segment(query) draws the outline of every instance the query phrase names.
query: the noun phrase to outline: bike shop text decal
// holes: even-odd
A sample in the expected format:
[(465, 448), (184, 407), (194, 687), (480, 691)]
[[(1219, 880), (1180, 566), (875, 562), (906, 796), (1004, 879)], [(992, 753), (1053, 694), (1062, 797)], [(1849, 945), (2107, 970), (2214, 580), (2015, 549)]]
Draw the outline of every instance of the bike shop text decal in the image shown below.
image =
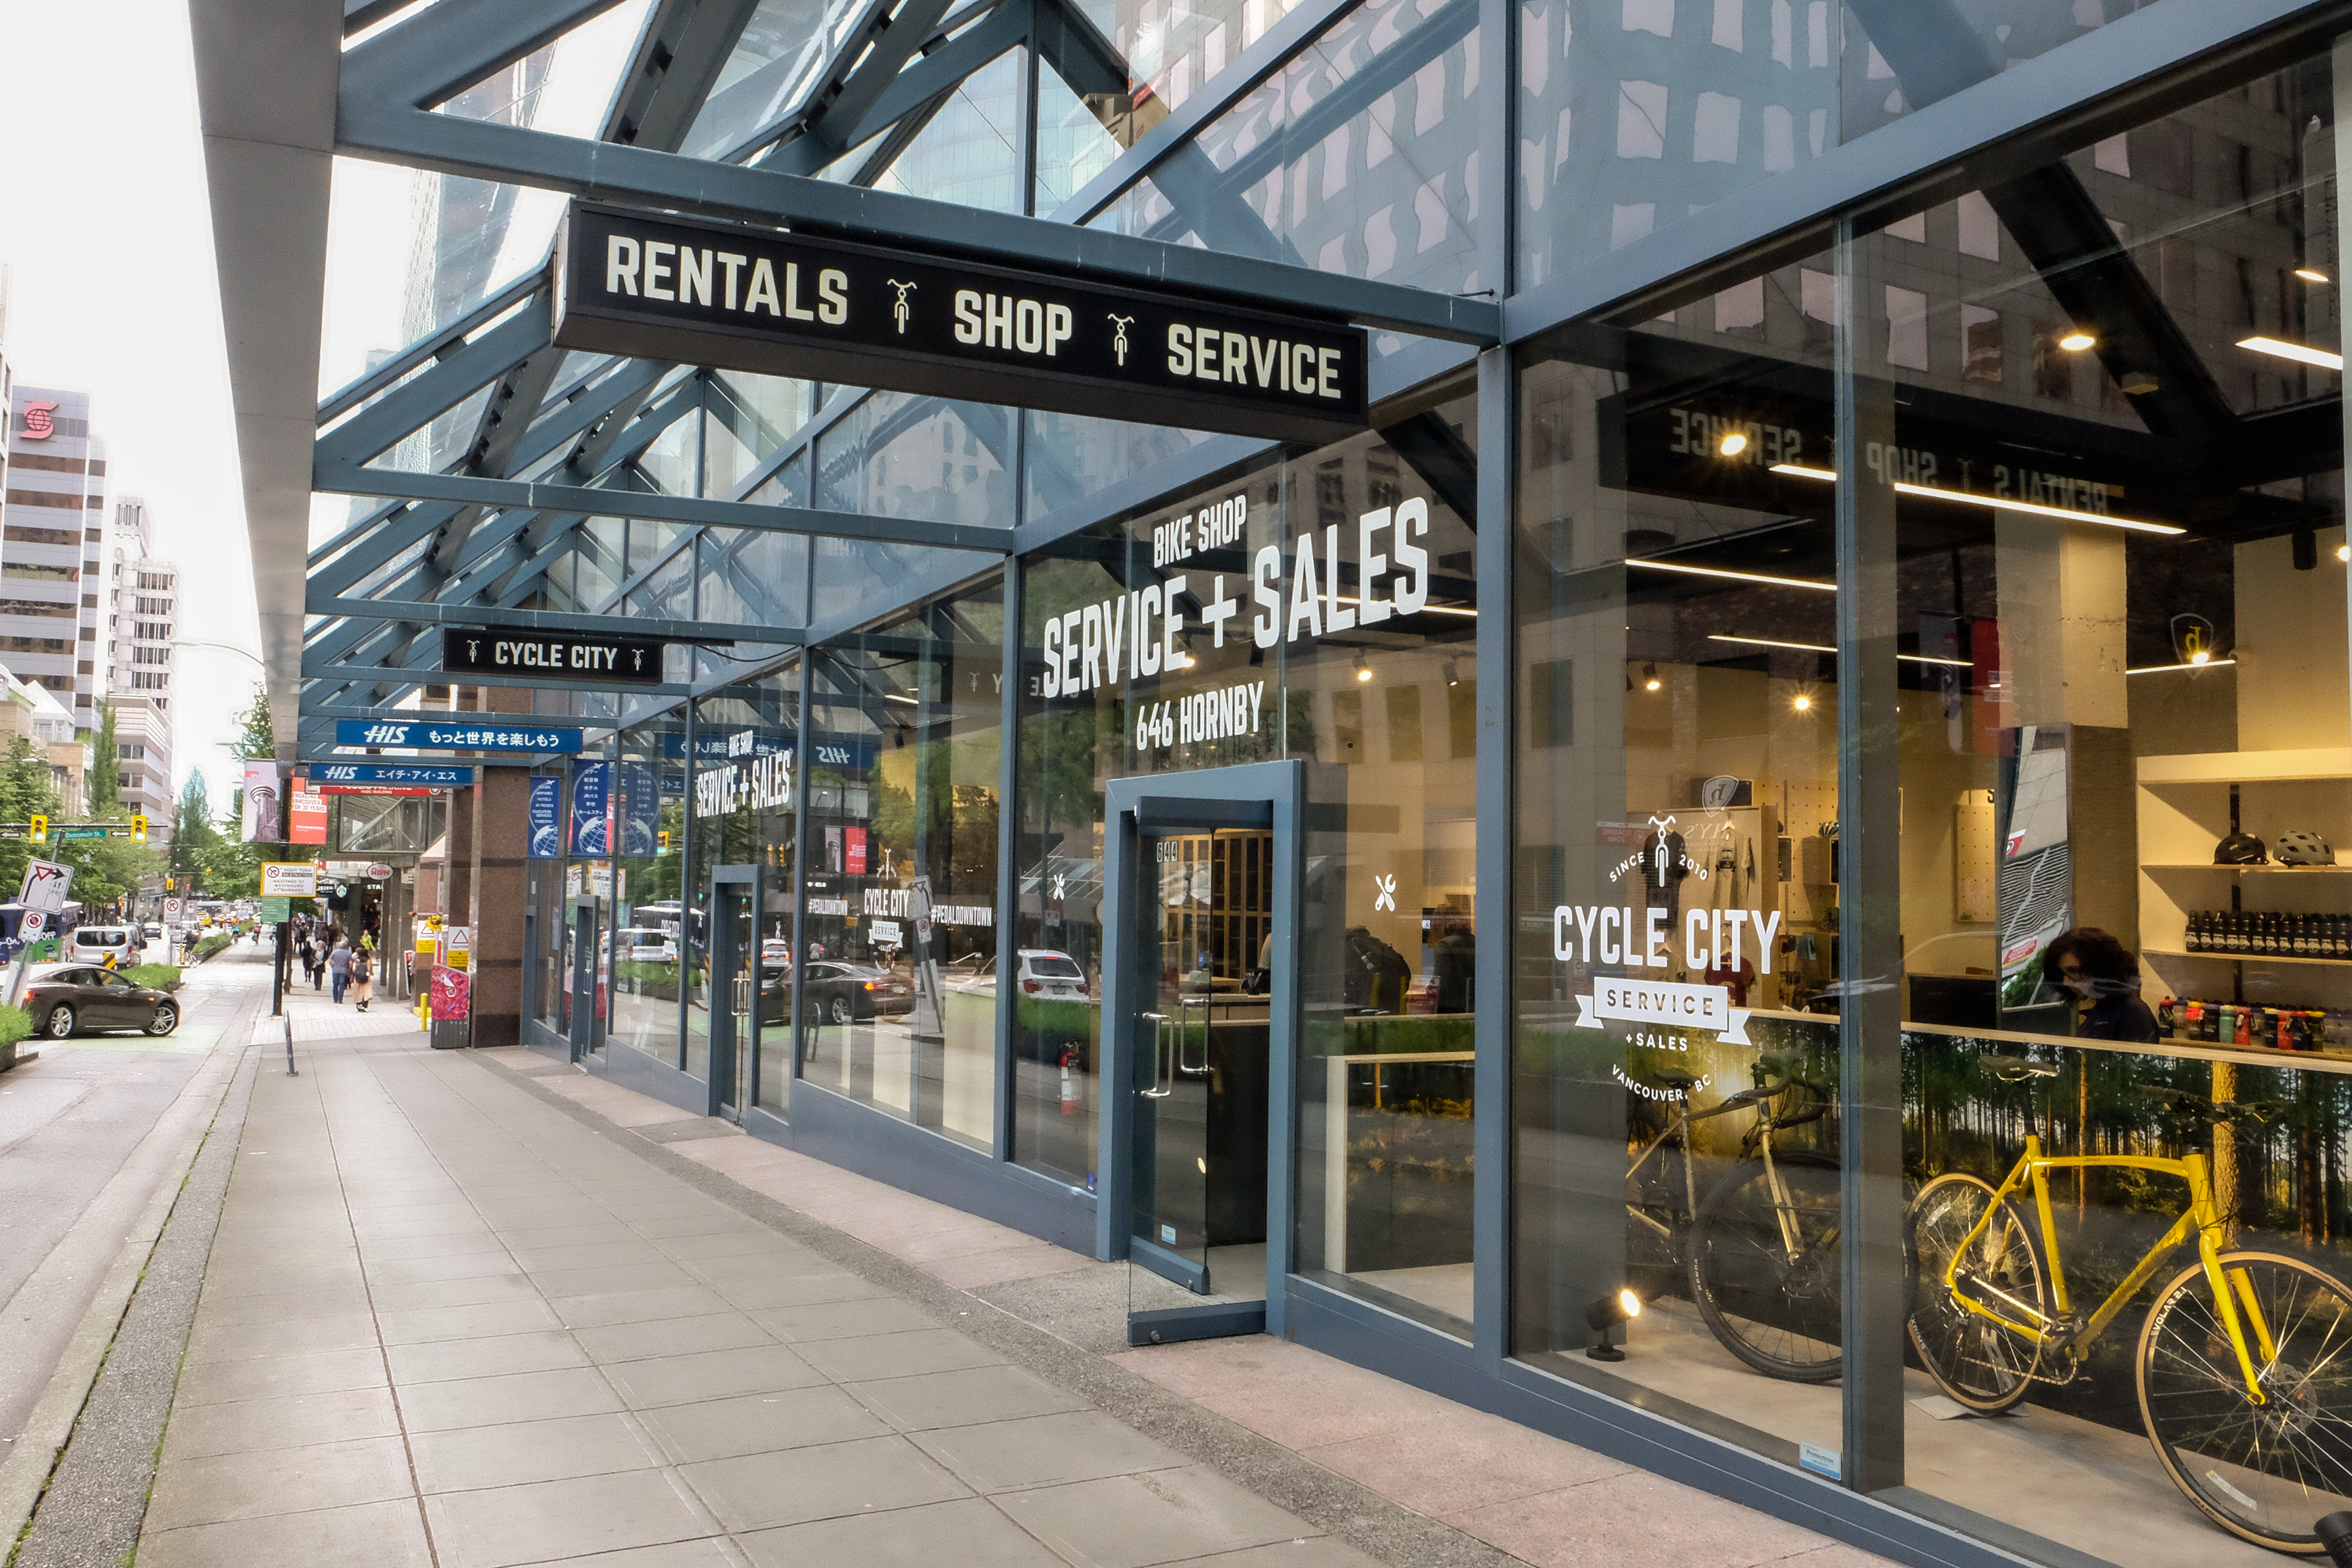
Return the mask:
[(1749, 1011), (1731, 1005), (1728, 987), (1596, 975), (1591, 994), (1579, 994), (1578, 1027), (1599, 1028), (1606, 1021), (1654, 1024), (1710, 1030), (1724, 1043), (1748, 1045), (1745, 1031)]
[(1174, 746), (1257, 734), (1261, 726), (1265, 681), (1258, 680), (1213, 689), (1168, 700), (1138, 702), (1134, 745), (1138, 752), (1162, 750)]
[[(1667, 910), (1662, 908), (1559, 905), (1553, 911), (1554, 958), (1562, 963), (1616, 963), (1662, 969), (1671, 967), (1675, 960), (1668, 949)], [(1683, 913), (1683, 960), (1689, 968), (1704, 971), (1727, 968), (1737, 971), (1747, 955), (1747, 934), (1752, 927), (1759, 973), (1772, 973), (1773, 942), (1781, 920), (1780, 910), (1691, 909)]]
[(698, 817), (724, 816), (745, 805), (755, 811), (778, 811), (791, 809), (794, 752), (790, 749), (765, 751), (754, 732), (746, 729), (725, 737), (727, 763), (698, 766), (694, 781), (695, 814)]

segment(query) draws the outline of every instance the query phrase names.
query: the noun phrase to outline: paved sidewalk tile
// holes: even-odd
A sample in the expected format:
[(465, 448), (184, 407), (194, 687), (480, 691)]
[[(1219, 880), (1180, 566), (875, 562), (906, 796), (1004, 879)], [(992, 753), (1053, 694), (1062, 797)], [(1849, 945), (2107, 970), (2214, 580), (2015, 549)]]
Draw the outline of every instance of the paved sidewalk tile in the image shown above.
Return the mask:
[[(940, 1294), (1096, 1269), (1087, 1259), (730, 1131), (660, 1145), (584, 1122), (538, 1092), (551, 1091), (621, 1129), (680, 1126), (677, 1110), (559, 1066), (522, 1085), (459, 1053), (435, 1053), (388, 1007), (369, 1020), (299, 993), (292, 1008), (301, 1075), (257, 1080), (137, 1556), (142, 1568), (257, 1568), (324, 1563), (478, 1568), (586, 1560), (604, 1568), (845, 1564), (861, 1568), (1377, 1568), (1371, 1558), (966, 1332), (1002, 1311), (977, 1296)], [(1804, 1568), (1874, 1568), (1874, 1558), (1291, 1346), (1260, 1340), (1116, 1354), (1152, 1399), (1188, 1401), (1274, 1441), (1447, 1526), (1447, 1562), (1791, 1563)], [(675, 1155), (795, 1209), (933, 1279), (926, 1308), (873, 1281), (892, 1275), (757, 1222), (654, 1163)], [(1684, 1521), (1664, 1556), (1628, 1531), (1662, 1511)], [(555, 1066), (525, 1052), (482, 1053), (511, 1069)]]

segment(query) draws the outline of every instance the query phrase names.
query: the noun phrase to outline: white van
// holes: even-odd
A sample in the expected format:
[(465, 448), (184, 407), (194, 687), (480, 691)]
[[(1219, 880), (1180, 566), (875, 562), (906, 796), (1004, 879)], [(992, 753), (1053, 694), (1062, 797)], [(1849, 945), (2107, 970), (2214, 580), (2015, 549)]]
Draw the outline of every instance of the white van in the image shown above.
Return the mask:
[(139, 961), (132, 950), (132, 930), (126, 925), (86, 924), (75, 928), (68, 937), (64, 957), (70, 962), (103, 964), (110, 955), (116, 967), (127, 967)]

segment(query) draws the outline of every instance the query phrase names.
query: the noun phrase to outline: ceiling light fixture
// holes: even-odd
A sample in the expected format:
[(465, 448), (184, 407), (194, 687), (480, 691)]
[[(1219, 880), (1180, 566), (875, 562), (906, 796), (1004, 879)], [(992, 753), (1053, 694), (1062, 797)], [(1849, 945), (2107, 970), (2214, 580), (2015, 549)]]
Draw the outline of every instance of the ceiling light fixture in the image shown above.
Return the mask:
[(2352, 542), (2345, 545), (2340, 545), (2336, 554), (2339, 562), (2352, 562)]
[(1662, 680), (1657, 672), (1657, 668), (1654, 662), (1649, 662), (1644, 665), (1644, 686), (1647, 691), (1655, 692), (1662, 689)]
[(1457, 660), (1448, 659), (1444, 666), (1444, 675), (1448, 687), (1459, 686), (1459, 675)]
[(2338, 372), (2344, 368), (2344, 359), (2341, 354), (2264, 336), (2256, 335), (2237, 342), (2236, 346), (2252, 351)]
[[(1776, 647), (1832, 655), (1836, 650), (1833, 647), (1724, 634), (1710, 634), (1709, 640), (1738, 644)], [(1970, 660), (1944, 658), (1937, 657), (1898, 653), (1895, 657), (1901, 661), (1968, 668), (1974, 668)]]
[(1769, 471), (1790, 476), (1827, 482), (1834, 482), (1836, 476), (1833, 470), (1825, 469), (1800, 465), (1783, 463), (1770, 466)]
[(1805, 694), (1800, 693), (1793, 698), (1792, 706), (1795, 710), (1801, 712), (1810, 711), (1811, 705), (1811, 698)]
[(2126, 669), (2127, 675), (2133, 675), (2235, 666), (2235, 658), (2212, 658), (2210, 655), (2192, 658), (2189, 662)]
[(1734, 432), (1724, 437), (1719, 445), (1719, 452), (1726, 457), (1738, 457), (1747, 449), (1749, 438), (1743, 433)]
[(2306, 267), (2294, 268), (2294, 276), (2315, 284), (2326, 284), (2333, 281), (2327, 274), (2318, 269)]
[(2097, 341), (2095, 336), (2079, 329), (2058, 339), (2058, 347), (2070, 353), (2084, 351), (2094, 346)]
[(1626, 563), (1627, 566), (1738, 581), (1811, 589), (1831, 593), (1836, 593), (1836, 585), (1832, 583), (1705, 567), (1643, 558), (1631, 558)]
[(1373, 678), (1372, 673), (1367, 666), (1364, 652), (1360, 648), (1354, 656), (1355, 678), (1360, 682), (1370, 682)]

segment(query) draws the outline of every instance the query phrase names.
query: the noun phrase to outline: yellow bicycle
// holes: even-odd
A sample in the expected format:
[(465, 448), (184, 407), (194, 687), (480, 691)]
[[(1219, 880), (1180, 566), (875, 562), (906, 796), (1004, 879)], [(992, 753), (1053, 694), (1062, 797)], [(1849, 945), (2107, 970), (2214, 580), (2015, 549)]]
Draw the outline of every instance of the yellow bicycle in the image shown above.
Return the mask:
[[(2322, 1553), (2315, 1521), (2352, 1504), (2352, 1289), (2312, 1263), (2279, 1254), (2227, 1248), (2227, 1235), (2203, 1154), (2049, 1156), (2030, 1134), (2022, 1156), (1998, 1187), (1969, 1174), (1945, 1174), (1924, 1185), (1909, 1209), (1916, 1293), (1909, 1334), (1925, 1367), (1948, 1396), (1977, 1412), (1997, 1413), (2019, 1403), (2036, 1381), (2063, 1386), (2079, 1376), (2087, 1350), (2180, 1246), (2194, 1240), (2198, 1258), (2159, 1290), (2141, 1329), (2135, 1367), (2142, 1422), (2168, 1476), (2211, 1521), (2244, 1539), (2284, 1552)], [(2077, 1311), (2068, 1291), (2050, 1196), (2050, 1172), (2096, 1167), (2133, 1169), (2179, 1177), (2188, 1184), (2189, 1205), (2111, 1294), (2086, 1316)], [(2210, 1121), (2260, 1117), (2264, 1108), (2218, 1104), (2181, 1091), (2150, 1086), (2145, 1091), (2168, 1110)], [(2057, 1073), (2050, 1064), (1987, 1055), (1979, 1065), (2006, 1083)]]

